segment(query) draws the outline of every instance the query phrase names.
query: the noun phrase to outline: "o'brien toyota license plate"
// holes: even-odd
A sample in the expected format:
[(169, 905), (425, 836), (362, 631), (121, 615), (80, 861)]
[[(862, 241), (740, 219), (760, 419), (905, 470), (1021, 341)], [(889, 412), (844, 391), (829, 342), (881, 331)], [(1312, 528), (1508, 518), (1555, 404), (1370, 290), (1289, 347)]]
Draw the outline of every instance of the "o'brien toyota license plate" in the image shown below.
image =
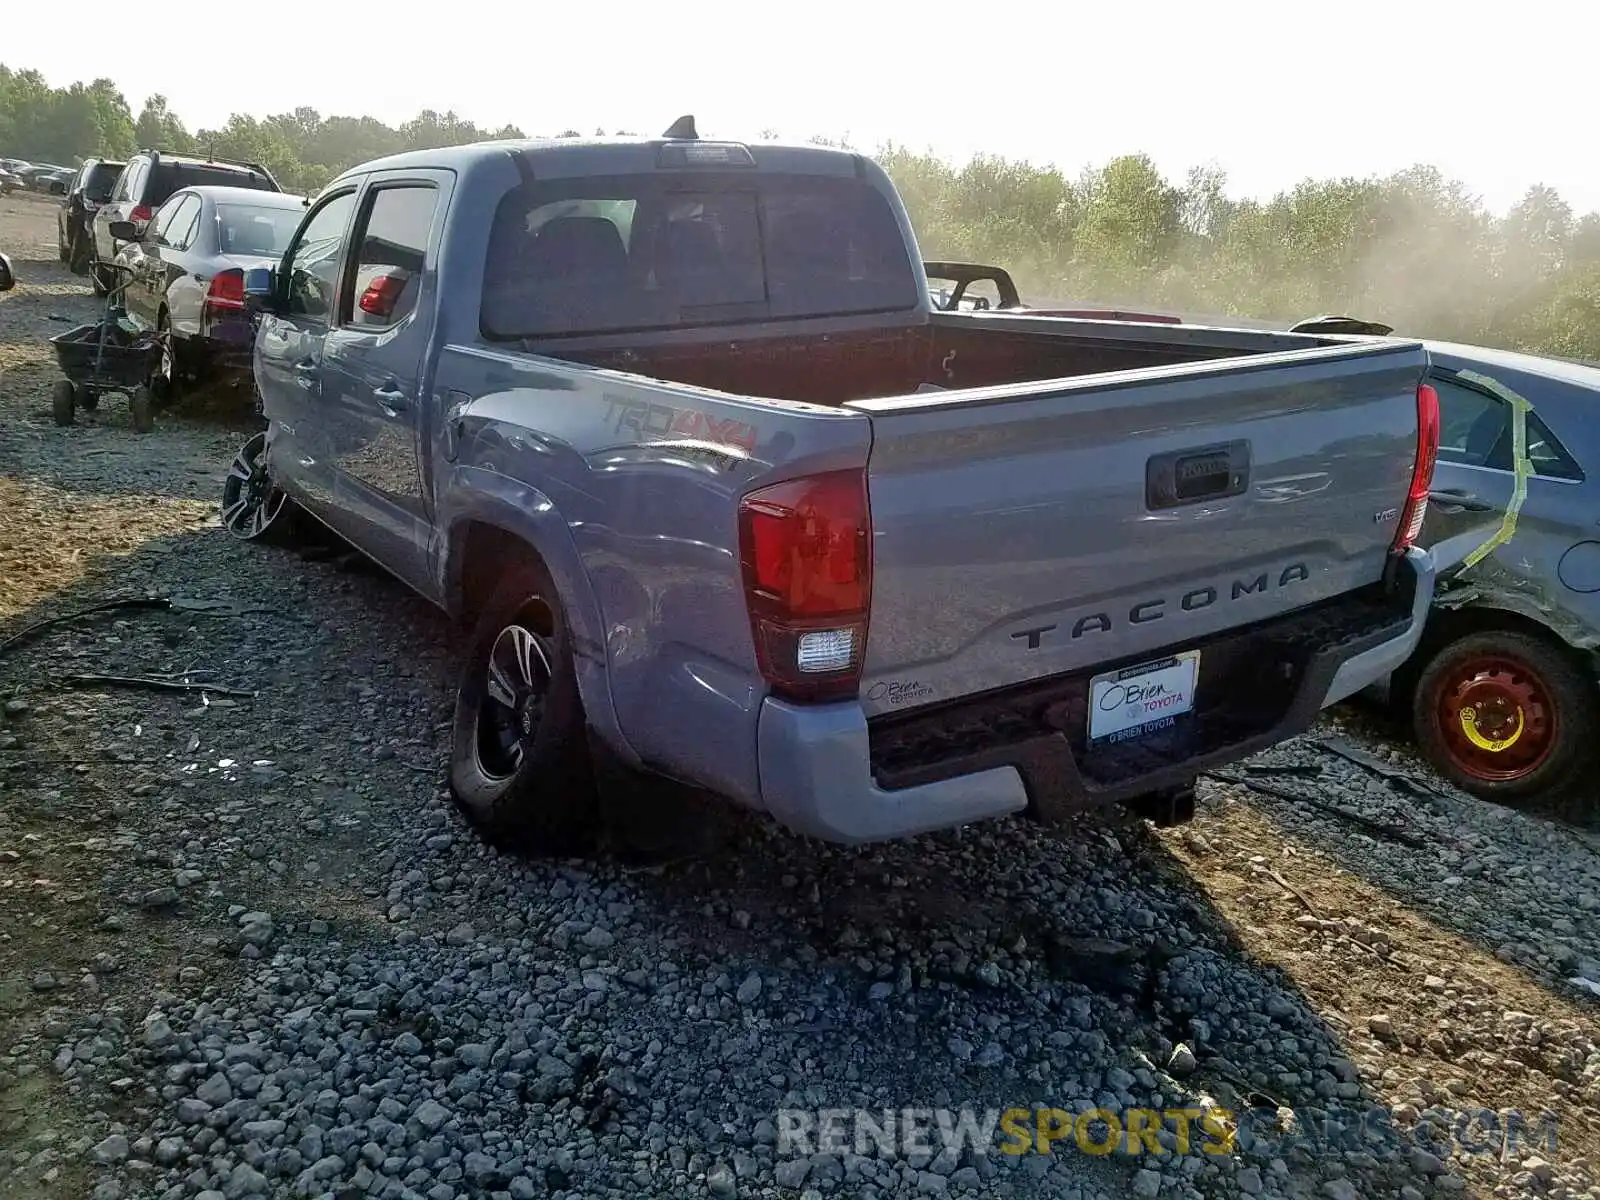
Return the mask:
[(1091, 681), (1088, 726), (1089, 742), (1113, 743), (1139, 737), (1174, 725), (1179, 717), (1193, 708), (1200, 656), (1200, 651), (1185, 651), (1173, 657), (1136, 665), (1096, 676)]

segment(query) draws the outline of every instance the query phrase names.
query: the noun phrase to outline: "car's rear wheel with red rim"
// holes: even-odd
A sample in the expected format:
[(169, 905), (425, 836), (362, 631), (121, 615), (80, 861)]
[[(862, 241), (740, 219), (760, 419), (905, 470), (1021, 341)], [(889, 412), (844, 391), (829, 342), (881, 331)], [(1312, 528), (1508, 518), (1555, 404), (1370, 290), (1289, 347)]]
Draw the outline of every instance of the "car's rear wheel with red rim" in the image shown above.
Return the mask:
[(1517, 631), (1486, 631), (1466, 635), (1439, 647), (1421, 670), (1412, 699), (1412, 721), (1418, 743), (1435, 768), (1463, 790), (1486, 799), (1511, 802), (1564, 798), (1595, 761), (1600, 724), (1600, 707), (1595, 683), (1583, 670), (1575, 653), (1549, 639)]

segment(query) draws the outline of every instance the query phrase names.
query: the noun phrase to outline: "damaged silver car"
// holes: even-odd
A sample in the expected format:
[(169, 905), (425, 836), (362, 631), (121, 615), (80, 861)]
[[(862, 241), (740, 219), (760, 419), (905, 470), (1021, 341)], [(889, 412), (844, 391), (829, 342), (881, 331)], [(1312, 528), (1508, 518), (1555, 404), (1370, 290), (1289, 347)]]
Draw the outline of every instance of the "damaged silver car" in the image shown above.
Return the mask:
[[(1594, 778), (1600, 745), (1600, 482), (1587, 474), (1600, 468), (1600, 370), (1594, 366), (1467, 346), (1428, 342), (1443, 427), (1423, 544), (1432, 547), (1441, 566), (1450, 562), (1419, 650), (1389, 681), (1390, 698), (1410, 722), (1419, 745), (1436, 769), (1465, 791), (1487, 799), (1510, 802), (1567, 797)], [(1485, 515), (1498, 511), (1503, 519), (1487, 542), (1482, 533)]]

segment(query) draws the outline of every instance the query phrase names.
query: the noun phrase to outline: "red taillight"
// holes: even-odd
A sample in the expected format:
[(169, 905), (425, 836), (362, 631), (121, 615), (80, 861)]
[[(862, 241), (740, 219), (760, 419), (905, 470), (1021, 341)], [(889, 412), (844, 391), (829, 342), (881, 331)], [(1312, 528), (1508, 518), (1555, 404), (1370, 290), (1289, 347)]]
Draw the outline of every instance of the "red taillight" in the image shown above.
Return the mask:
[(243, 309), (245, 305), (244, 277), (242, 269), (231, 269), (219, 273), (211, 279), (206, 295), (205, 306), (209, 309), (219, 309), (236, 310)]
[(374, 276), (363, 292), (358, 302), (358, 306), (363, 312), (386, 320), (392, 313), (405, 285), (405, 276), (385, 275)]
[(149, 222), (153, 215), (153, 210), (146, 206), (142, 205), (137, 205), (131, 211), (129, 215), (129, 220), (136, 224)]
[(739, 504), (740, 551), (746, 595), (759, 668), (775, 694), (802, 700), (835, 699), (854, 695), (859, 685), (867, 632), (871, 592), (871, 528), (865, 476), (860, 470), (843, 470), (787, 481), (749, 493)]
[(1414, 544), (1421, 531), (1426, 518), (1429, 493), (1435, 468), (1440, 435), (1440, 414), (1438, 393), (1430, 384), (1424, 383), (1417, 388), (1416, 398), (1417, 418), (1417, 449), (1409, 492), (1392, 548), (1395, 553), (1401, 553)]

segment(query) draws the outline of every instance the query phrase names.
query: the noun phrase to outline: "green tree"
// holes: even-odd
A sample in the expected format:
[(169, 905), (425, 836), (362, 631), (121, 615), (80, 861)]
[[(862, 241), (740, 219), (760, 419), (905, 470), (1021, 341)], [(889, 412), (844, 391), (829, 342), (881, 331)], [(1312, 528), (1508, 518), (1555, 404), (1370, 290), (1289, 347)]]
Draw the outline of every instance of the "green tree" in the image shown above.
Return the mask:
[(166, 96), (156, 93), (146, 100), (134, 126), (134, 138), (139, 148), (156, 149), (176, 153), (188, 153), (192, 148), (193, 140), (182, 122), (169, 111)]
[[(1577, 214), (1553, 189), (1535, 184), (1509, 212), (1497, 218), (1463, 185), (1422, 164), (1385, 177), (1309, 179), (1261, 200), (1230, 197), (1221, 166), (1196, 167), (1180, 181), (1167, 180), (1145, 154), (1128, 154), (1070, 177), (1057, 168), (982, 154), (961, 165), (892, 143), (875, 154), (898, 188), (925, 257), (993, 261), (1010, 269), (1027, 299), (1170, 306), (1178, 311), (1290, 320), (1326, 311), (1385, 320), (1402, 331), (1600, 360), (1600, 213)], [(106, 78), (52, 89), (38, 72), (0, 66), (0, 154), (69, 165), (92, 153), (123, 157), (137, 145), (247, 159), (267, 165), (287, 188), (312, 193), (346, 167), (403, 151), (525, 135), (512, 124), (490, 131), (452, 112), (425, 109), (396, 129), (367, 116), (325, 115), (310, 107), (263, 115), (233, 114), (220, 128), (191, 133), (161, 94), (148, 97), (135, 120), (122, 93)], [(851, 149), (847, 138), (812, 138), (816, 144)]]

